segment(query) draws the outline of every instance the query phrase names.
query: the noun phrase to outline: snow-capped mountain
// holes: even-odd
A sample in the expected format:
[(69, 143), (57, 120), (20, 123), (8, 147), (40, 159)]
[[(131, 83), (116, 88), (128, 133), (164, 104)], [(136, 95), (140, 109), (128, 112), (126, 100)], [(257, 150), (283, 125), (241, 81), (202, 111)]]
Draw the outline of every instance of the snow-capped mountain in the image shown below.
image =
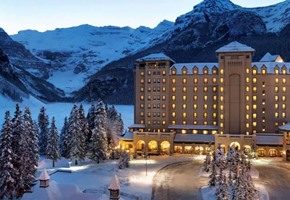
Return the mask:
[(23, 44), (27, 48), (36, 56), (50, 63), (52, 67), (50, 72), (51, 76), (48, 80), (49, 81), (68, 92), (75, 90), (82, 87), (87, 77), (93, 74), (105, 65), (142, 49), (146, 48), (154, 43), (154, 38), (165, 35), (173, 28), (173, 23), (165, 20), (153, 29), (142, 26), (136, 29), (128, 27), (116, 27), (112, 26), (98, 27), (87, 25), (82, 25), (77, 27), (58, 29), (51, 31), (41, 32), (29, 30), (25, 31), (21, 31), (16, 35), (11, 36), (13, 39)]
[[(54, 84), (68, 93), (80, 88), (79, 92), (74, 93), (77, 100), (101, 97), (105, 100), (115, 103), (133, 103), (133, 75), (132, 70), (135, 59), (159, 51), (163, 51), (177, 61), (187, 62), (200, 61), (216, 61), (214, 50), (229, 41), (239, 39), (259, 50), (255, 55), (254, 60), (267, 50), (274, 53), (286, 54), (285, 49), (279, 46), (281, 40), (288, 41), (288, 34), (290, 19), (290, 0), (270, 6), (255, 8), (244, 8), (234, 4), (229, 0), (205, 0), (193, 7), (193, 10), (177, 18), (175, 23), (164, 21), (152, 29), (142, 26), (136, 29), (128, 27), (115, 27), (111, 26), (99, 27), (85, 25), (69, 28), (57, 29), (52, 31), (40, 32), (30, 30), (22, 31), (10, 37), (22, 44), (28, 49), (40, 60), (46, 63), (49, 75), (48, 81)], [(31, 67), (27, 70), (37, 73), (37, 67)], [(283, 42), (282, 46), (287, 44)]]

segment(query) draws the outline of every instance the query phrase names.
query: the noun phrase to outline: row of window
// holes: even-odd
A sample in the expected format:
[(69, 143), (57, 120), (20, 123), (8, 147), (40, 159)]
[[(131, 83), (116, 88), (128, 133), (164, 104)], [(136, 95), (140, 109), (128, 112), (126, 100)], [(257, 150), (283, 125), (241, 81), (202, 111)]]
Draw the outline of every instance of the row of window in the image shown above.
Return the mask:
[[(164, 77), (166, 75), (166, 71), (165, 70), (159, 71), (153, 71), (153, 72), (150, 70), (148, 70), (147, 73), (147, 75), (152, 75), (150, 74), (157, 75), (161, 75), (161, 73)], [(144, 76), (145, 74), (144, 70), (143, 72), (142, 70), (140, 73), (141, 76)]]

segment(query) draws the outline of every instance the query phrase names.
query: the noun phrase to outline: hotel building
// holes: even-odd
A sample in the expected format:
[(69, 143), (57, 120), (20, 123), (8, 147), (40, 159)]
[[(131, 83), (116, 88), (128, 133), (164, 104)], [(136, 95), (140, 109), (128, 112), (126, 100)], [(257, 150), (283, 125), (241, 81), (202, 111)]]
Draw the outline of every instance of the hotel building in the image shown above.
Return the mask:
[(255, 49), (237, 42), (232, 42), (216, 50), (218, 63), (176, 63), (170, 58), (162, 53), (149, 55), (136, 60), (135, 79), (135, 91), (134, 124), (129, 127), (130, 131), (121, 138), (121, 145), (135, 154), (147, 153), (151, 154), (194, 153), (205, 153), (213, 148), (214, 144), (221, 143), (225, 151), (230, 146), (235, 146), (240, 149), (245, 148), (255, 148), (260, 156), (281, 156), (286, 154), (287, 146), (284, 142), (289, 134), (288, 122), (290, 122), (290, 63), (285, 63), (280, 56), (274, 56), (268, 53), (258, 62), (251, 62)]

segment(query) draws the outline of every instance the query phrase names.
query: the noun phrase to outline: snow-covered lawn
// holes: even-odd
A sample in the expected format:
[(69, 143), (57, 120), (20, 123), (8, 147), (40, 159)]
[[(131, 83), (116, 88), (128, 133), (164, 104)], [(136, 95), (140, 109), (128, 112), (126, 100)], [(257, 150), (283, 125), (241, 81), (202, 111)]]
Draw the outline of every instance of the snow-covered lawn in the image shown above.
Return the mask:
[[(68, 166), (68, 160), (63, 159), (57, 162), (55, 168), (51, 168), (52, 164), (50, 160), (45, 159), (41, 159), (39, 163), (38, 173), (39, 175), (43, 168), (46, 168), (49, 174), (58, 169), (68, 169), (72, 170), (72, 173), (57, 172), (51, 175), (50, 181), (54, 181), (58, 183), (66, 183), (78, 185), (82, 191), (94, 191), (99, 196), (103, 198), (108, 196), (108, 187), (112, 178), (115, 174), (118, 176), (121, 186), (121, 197), (125, 200), (136, 199), (138, 198), (144, 200), (151, 199), (152, 185), (152, 181), (154, 176), (158, 170), (167, 165), (175, 162), (188, 161), (195, 159), (202, 159), (202, 156), (182, 155), (178, 155), (170, 156), (152, 156), (146, 160), (143, 158), (138, 158), (130, 161), (130, 167), (122, 170), (118, 169), (117, 160), (109, 160), (103, 163), (99, 163), (99, 164), (86, 160), (78, 165), (80, 166), (75, 166), (73, 162), (70, 168)], [(147, 163), (147, 176), (146, 173), (146, 161)], [(38, 188), (38, 185), (34, 186)]]

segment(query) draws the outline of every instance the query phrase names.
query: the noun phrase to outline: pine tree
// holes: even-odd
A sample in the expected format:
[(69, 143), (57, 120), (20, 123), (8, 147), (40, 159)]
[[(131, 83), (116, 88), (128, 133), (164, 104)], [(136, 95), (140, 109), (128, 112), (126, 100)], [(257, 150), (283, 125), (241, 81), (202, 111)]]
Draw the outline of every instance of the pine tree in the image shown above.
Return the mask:
[(106, 155), (108, 147), (107, 148), (108, 143), (107, 141), (106, 126), (106, 122), (105, 124), (106, 119), (106, 115), (103, 103), (100, 99), (98, 102), (98, 104), (96, 109), (95, 128), (93, 129), (92, 136), (91, 155), (91, 159), (92, 159), (98, 162), (106, 159)]
[(226, 179), (226, 176), (221, 173), (220, 176), (220, 181), (217, 183), (216, 188), (216, 199), (219, 200), (229, 200), (229, 196), (228, 187)]
[(48, 135), (48, 131), (49, 121), (48, 116), (44, 107), (43, 106), (40, 110), (40, 112), (38, 118), (38, 124), (40, 129), (39, 136), (39, 153), (43, 155), (46, 154), (47, 139)]
[(209, 186), (216, 186), (217, 180), (217, 172), (216, 159), (216, 155), (214, 152), (213, 157), (213, 161), (211, 163), (211, 173), (209, 177), (210, 178), (209, 182)]
[(70, 139), (68, 129), (68, 122), (67, 117), (65, 117), (64, 122), (64, 124), (61, 131), (60, 138), (60, 146), (61, 156), (66, 157), (64, 158), (69, 158), (69, 143)]
[(87, 143), (88, 140), (87, 139), (89, 136), (89, 127), (87, 119), (86, 119), (84, 110), (82, 105), (81, 103), (79, 110), (79, 116), (81, 132), (84, 135), (81, 137), (84, 137), (82, 147), (83, 145), (84, 150), (85, 150), (84, 155), (85, 157), (88, 150)]
[(28, 151), (28, 155), (26, 163), (25, 176), (25, 182), (27, 186), (27, 189), (30, 189), (31, 185), (34, 183), (35, 179), (35, 173), (37, 169), (38, 161), (39, 157), (38, 152), (38, 143), (37, 126), (33, 121), (31, 115), (30, 109), (27, 107), (25, 108), (24, 117), (24, 136), (27, 144), (26, 148)]
[(205, 159), (203, 169), (205, 172), (209, 172), (211, 163), (211, 152), (208, 152)]
[(87, 121), (89, 128), (89, 133), (87, 137), (87, 144), (89, 145), (91, 142), (92, 131), (94, 128), (95, 124), (94, 120), (95, 122), (95, 117), (96, 113), (95, 115), (96, 109), (93, 101), (91, 104), (91, 106), (88, 111), (87, 117)]
[(10, 115), (9, 111), (6, 111), (5, 116), (5, 120), (2, 127), (0, 139), (0, 192), (0, 199), (5, 198), (7, 198), (12, 199), (14, 195), (16, 180), (14, 175), (18, 173), (18, 169), (13, 166), (13, 160), (16, 156), (12, 150), (12, 142), (13, 138), (12, 133), (12, 123), (10, 119)]
[(130, 156), (128, 152), (124, 151), (122, 151), (120, 155), (119, 164), (118, 162), (119, 169), (122, 169), (126, 167), (128, 168), (129, 166)]
[(75, 163), (76, 165), (78, 164), (78, 160), (84, 160), (86, 153), (86, 138), (84, 133), (82, 132), (86, 122), (83, 122), (83, 126), (81, 123), (80, 118), (80, 112), (77, 106), (75, 104), (71, 112), (71, 115), (69, 119), (69, 126), (68, 130), (70, 137), (69, 148), (70, 146), (69, 156), (71, 159), (75, 159)]
[(50, 130), (48, 135), (47, 148), (46, 150), (47, 154), (47, 158), (52, 160), (52, 167), (55, 167), (55, 162), (60, 158), (59, 143), (58, 133), (57, 129), (55, 125), (55, 119), (53, 116)]
[(14, 153), (15, 157), (12, 160), (13, 167), (16, 168), (18, 172), (14, 175), (13, 173), (16, 184), (15, 185), (15, 193), (17, 198), (21, 197), (27, 187), (26, 182), (25, 184), (26, 178), (25, 178), (27, 171), (26, 173), (26, 169), (27, 161), (29, 156), (27, 139), (23, 133), (24, 132), (24, 128), (22, 112), (18, 104), (16, 104), (16, 108), (13, 119), (12, 120), (12, 149), (11, 149)]

